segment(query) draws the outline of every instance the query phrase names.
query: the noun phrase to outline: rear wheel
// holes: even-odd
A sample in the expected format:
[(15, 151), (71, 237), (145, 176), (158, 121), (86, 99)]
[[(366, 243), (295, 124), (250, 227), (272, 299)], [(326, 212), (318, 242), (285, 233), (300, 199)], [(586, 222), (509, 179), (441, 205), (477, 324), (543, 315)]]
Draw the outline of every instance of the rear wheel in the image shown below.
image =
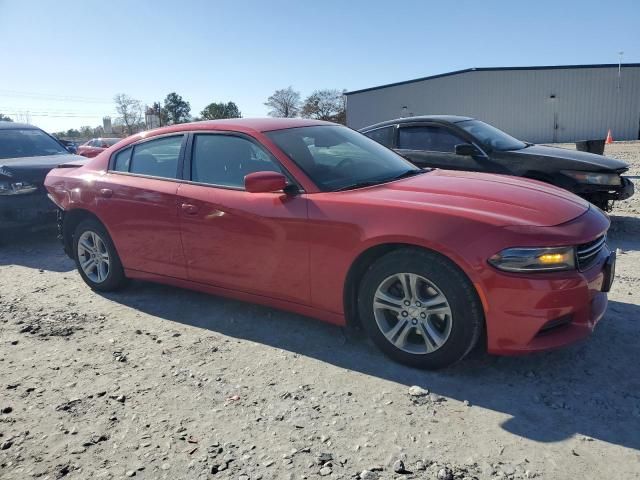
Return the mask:
[(421, 250), (405, 249), (389, 253), (373, 263), (364, 276), (359, 293), (359, 310), (362, 324), (369, 335), (380, 349), (395, 360), (413, 367), (432, 369), (441, 368), (459, 361), (475, 346), (484, 325), (484, 318), (479, 300), (473, 287), (467, 278), (452, 262), (438, 254)]
[(77, 268), (84, 281), (93, 289), (100, 291), (108, 291), (115, 290), (123, 286), (126, 280), (123, 268), (110, 236), (104, 227), (96, 220), (90, 219), (82, 222), (77, 226), (73, 235), (73, 253)]

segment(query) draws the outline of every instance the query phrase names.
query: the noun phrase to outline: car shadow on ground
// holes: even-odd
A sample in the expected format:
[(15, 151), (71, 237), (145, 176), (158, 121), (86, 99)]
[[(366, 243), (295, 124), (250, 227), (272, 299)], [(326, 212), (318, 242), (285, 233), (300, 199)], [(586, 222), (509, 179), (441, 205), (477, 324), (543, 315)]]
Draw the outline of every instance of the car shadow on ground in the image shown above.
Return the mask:
[(553, 442), (580, 435), (640, 450), (640, 434), (637, 427), (640, 417), (640, 377), (636, 368), (638, 348), (636, 339), (640, 337), (640, 306), (612, 301), (607, 314), (588, 342), (557, 351), (521, 357), (491, 357), (479, 352), (454, 367), (437, 372), (419, 371), (395, 363), (385, 357), (362, 336), (346, 336), (343, 329), (301, 316), (194, 292), (142, 282), (133, 282), (126, 291), (104, 295), (111, 300), (161, 318), (304, 355), (336, 366), (407, 386), (420, 385), (438, 394), (461, 401), (468, 400), (474, 408), (490, 409), (511, 416), (501, 426), (508, 431), (525, 438), (542, 442)]
[[(398, 365), (385, 357), (362, 336), (346, 336), (340, 328), (297, 315), (195, 292), (144, 282), (132, 282), (130, 287), (120, 292), (103, 295), (108, 299), (163, 319), (205, 329), (231, 337), (247, 340), (296, 353), (330, 364), (406, 386), (417, 384), (449, 398), (469, 401), (473, 408), (483, 408), (509, 415), (501, 427), (518, 436), (541, 442), (553, 442), (580, 435), (640, 450), (640, 375), (637, 367), (640, 332), (640, 306), (618, 301), (611, 301), (606, 316), (588, 341), (562, 350), (521, 357), (491, 357), (478, 352), (454, 367), (438, 372), (424, 372)], [(73, 270), (75, 265), (63, 252), (53, 230), (23, 234), (0, 244), (0, 265), (18, 265), (30, 268), (61, 272)], [(636, 232), (640, 232), (640, 218), (613, 215), (610, 246), (629, 251), (640, 250)]]
[(34, 231), (28, 231), (0, 232), (0, 265), (16, 265), (41, 270), (60, 272), (67, 272), (74, 269), (75, 265), (64, 252), (61, 244), (57, 238), (57, 231), (55, 227)]

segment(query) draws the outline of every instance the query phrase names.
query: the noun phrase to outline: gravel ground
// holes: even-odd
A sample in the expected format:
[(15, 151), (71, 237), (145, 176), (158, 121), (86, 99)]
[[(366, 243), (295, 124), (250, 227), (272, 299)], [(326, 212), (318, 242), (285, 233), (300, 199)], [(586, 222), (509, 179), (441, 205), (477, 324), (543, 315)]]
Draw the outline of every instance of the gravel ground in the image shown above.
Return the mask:
[[(434, 373), (414, 370), (389, 362), (364, 338), (347, 337), (341, 329), (299, 316), (170, 287), (138, 282), (118, 294), (99, 295), (86, 288), (50, 232), (33, 235), (0, 249), (0, 479), (105, 478), (208, 478), (219, 479), (391, 478), (458, 479), (529, 478), (566, 479), (596, 478), (617, 479), (640, 478), (640, 375), (638, 371), (640, 328), (640, 199), (639, 195), (614, 209), (611, 244), (620, 250), (617, 279), (605, 318), (588, 341), (560, 351), (515, 358), (490, 357), (477, 353), (454, 368)], [(640, 171), (640, 142), (620, 142), (607, 147), (607, 154), (632, 162), (631, 175), (637, 179)]]

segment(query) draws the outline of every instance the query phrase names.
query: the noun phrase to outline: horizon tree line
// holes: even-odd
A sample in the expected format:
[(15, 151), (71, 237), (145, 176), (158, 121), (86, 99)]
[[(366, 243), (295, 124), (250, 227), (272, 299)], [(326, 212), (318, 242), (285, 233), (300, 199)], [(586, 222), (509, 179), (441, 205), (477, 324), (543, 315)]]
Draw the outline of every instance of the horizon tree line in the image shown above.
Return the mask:
[[(242, 118), (242, 113), (234, 101), (222, 102), (212, 102), (203, 108), (198, 116), (191, 117), (191, 104), (176, 92), (170, 92), (162, 102), (155, 102), (150, 106), (145, 107), (141, 101), (121, 92), (114, 96), (115, 109), (118, 116), (114, 119), (113, 126), (114, 135), (130, 135), (153, 127), (184, 123), (192, 121), (212, 120), (230, 118)], [(263, 104), (269, 108), (268, 115), (272, 117), (292, 118), (299, 117), (323, 120), (346, 124), (346, 98), (343, 90), (333, 89), (325, 89), (315, 90), (303, 100), (299, 91), (294, 90), (291, 85), (285, 88), (276, 90)], [(103, 126), (94, 127), (83, 126), (79, 129), (73, 129), (53, 133), (57, 136), (75, 138), (91, 138), (105, 135)], [(151, 115), (155, 120), (152, 125), (148, 120)], [(0, 118), (10, 120), (8, 116), (1, 116)]]

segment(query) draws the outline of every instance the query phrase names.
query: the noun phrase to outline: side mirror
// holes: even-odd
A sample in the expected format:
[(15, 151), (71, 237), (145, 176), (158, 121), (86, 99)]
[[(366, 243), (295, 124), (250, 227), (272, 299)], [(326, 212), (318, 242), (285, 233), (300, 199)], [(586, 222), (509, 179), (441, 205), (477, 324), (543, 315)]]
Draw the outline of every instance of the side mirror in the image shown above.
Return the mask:
[(68, 145), (65, 147), (67, 151), (73, 154), (76, 154), (77, 152), (77, 148), (75, 146), (71, 145)]
[(253, 193), (268, 193), (282, 191), (287, 187), (287, 179), (283, 174), (271, 171), (264, 171), (260, 172), (256, 172), (249, 174), (244, 177), (245, 191)]
[(455, 146), (455, 154), (463, 156), (473, 156), (482, 155), (482, 152), (475, 146), (471, 144), (460, 144)]

